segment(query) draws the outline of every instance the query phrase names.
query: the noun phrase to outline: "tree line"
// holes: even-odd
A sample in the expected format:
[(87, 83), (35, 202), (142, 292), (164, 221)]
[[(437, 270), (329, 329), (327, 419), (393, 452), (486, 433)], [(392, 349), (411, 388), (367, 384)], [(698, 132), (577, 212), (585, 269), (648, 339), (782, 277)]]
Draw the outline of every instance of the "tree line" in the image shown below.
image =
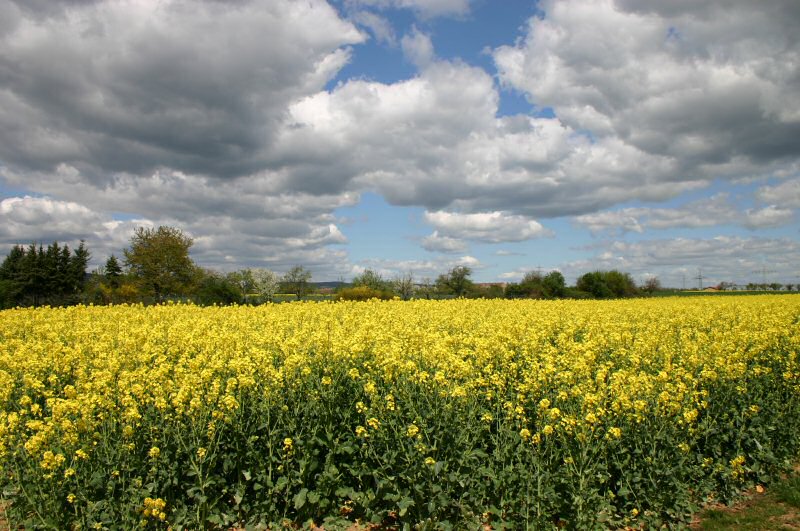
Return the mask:
[(15, 245), (0, 265), (0, 307), (52, 305), (65, 305), (81, 302), (86, 280), (86, 268), (90, 259), (90, 254), (82, 240), (74, 251), (67, 245), (60, 246), (58, 242), (54, 242), (45, 248), (41, 245), (31, 244), (26, 248), (20, 245)]
[(367, 269), (347, 283), (341, 282), (322, 295), (311, 281), (311, 272), (298, 264), (282, 275), (264, 268), (248, 268), (224, 274), (197, 266), (188, 254), (194, 240), (177, 228), (162, 226), (156, 228), (138, 227), (120, 258), (112, 254), (101, 267), (91, 273), (85, 271), (91, 256), (83, 240), (75, 250), (55, 242), (45, 247), (41, 244), (15, 245), (0, 266), (0, 307), (52, 305), (131, 303), (160, 303), (169, 300), (192, 301), (201, 305), (245, 303), (253, 304), (315, 297), (343, 300), (434, 298), (532, 298), (541, 299), (586, 298), (602, 299), (652, 295), (661, 290), (660, 282), (654, 277), (637, 286), (630, 274), (614, 270), (589, 272), (578, 278), (575, 286), (568, 286), (560, 271), (530, 271), (517, 283), (476, 283), (471, 279), (472, 269), (466, 266), (456, 266), (432, 280), (427, 278), (416, 280), (410, 272), (388, 280), (373, 270)]

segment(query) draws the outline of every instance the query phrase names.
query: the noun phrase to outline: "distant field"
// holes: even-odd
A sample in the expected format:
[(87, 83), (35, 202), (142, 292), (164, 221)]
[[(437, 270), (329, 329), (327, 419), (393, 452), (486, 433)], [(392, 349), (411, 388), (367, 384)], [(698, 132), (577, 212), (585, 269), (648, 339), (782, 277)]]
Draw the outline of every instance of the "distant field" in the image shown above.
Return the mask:
[(681, 296), (685, 297), (696, 296), (719, 296), (760, 295), (798, 295), (800, 292), (772, 291), (720, 291), (712, 292), (696, 290), (661, 290), (653, 293), (653, 296), (658, 297), (668, 297)]

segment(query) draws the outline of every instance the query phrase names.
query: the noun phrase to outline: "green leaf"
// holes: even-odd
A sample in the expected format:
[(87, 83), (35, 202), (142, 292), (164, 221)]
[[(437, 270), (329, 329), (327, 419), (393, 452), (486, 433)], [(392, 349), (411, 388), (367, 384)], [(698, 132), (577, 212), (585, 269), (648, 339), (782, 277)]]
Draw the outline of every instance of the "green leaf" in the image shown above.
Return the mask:
[(415, 504), (412, 498), (404, 498), (398, 502), (399, 514), (402, 518), (407, 512), (408, 508)]
[(308, 492), (308, 488), (302, 488), (298, 494), (294, 498), (294, 506), (297, 511), (304, 506), (306, 502)]

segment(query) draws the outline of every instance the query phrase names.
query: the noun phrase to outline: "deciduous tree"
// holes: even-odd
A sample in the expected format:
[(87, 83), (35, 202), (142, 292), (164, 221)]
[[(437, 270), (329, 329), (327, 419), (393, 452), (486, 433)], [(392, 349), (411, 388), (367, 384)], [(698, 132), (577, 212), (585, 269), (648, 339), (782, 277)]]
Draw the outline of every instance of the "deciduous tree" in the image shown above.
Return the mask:
[(414, 290), (414, 279), (412, 273), (408, 272), (398, 276), (393, 280), (392, 285), (394, 291), (404, 300), (408, 300), (413, 296)]
[(661, 285), (658, 277), (652, 276), (645, 281), (643, 287), (642, 285), (642, 290), (648, 294), (652, 294), (661, 289)]
[(124, 251), (126, 265), (136, 280), (141, 292), (151, 295), (159, 302), (169, 295), (184, 295), (189, 292), (192, 280), (196, 273), (196, 268), (189, 255), (189, 250), (193, 243), (192, 238), (184, 234), (179, 228), (161, 226), (156, 229), (143, 227), (137, 227), (131, 239), (130, 248)]
[(277, 292), (280, 284), (280, 280), (277, 274), (270, 270), (262, 268), (255, 268), (250, 270), (253, 281), (255, 291), (263, 301), (272, 301), (272, 299)]
[(390, 291), (389, 283), (383, 279), (381, 275), (371, 269), (365, 269), (361, 274), (354, 277), (352, 281), (353, 288), (354, 287), (364, 286), (375, 291)]
[(281, 290), (287, 293), (291, 293), (296, 295), (298, 299), (302, 299), (310, 293), (311, 289), (309, 282), (312, 273), (303, 267), (298, 265), (291, 268), (283, 277), (281, 281)]
[(473, 284), (470, 278), (472, 271), (468, 266), (456, 266), (449, 270), (448, 273), (440, 275), (436, 282), (437, 288), (446, 293), (452, 294), (458, 297), (464, 296), (472, 287)]

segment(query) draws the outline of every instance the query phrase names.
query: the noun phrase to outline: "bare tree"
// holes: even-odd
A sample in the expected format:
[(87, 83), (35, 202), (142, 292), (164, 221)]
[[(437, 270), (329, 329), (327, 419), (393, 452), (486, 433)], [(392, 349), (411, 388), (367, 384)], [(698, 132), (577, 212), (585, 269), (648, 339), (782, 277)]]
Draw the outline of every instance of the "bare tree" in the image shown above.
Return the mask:
[(430, 278), (425, 277), (421, 281), (417, 287), (415, 291), (418, 297), (423, 298), (430, 299), (434, 292), (434, 286)]
[(394, 291), (404, 300), (410, 299), (413, 295), (414, 287), (413, 277), (412, 273), (408, 272), (396, 277), (392, 282)]
[(285, 274), (281, 280), (281, 289), (287, 293), (292, 293), (296, 295), (298, 299), (302, 299), (311, 292), (311, 286), (309, 282), (311, 278), (311, 272), (307, 270), (302, 266), (297, 265), (291, 268), (290, 271)]
[(661, 290), (661, 285), (658, 277), (652, 276), (647, 278), (643, 285), (642, 289), (647, 293), (652, 294), (657, 291)]

